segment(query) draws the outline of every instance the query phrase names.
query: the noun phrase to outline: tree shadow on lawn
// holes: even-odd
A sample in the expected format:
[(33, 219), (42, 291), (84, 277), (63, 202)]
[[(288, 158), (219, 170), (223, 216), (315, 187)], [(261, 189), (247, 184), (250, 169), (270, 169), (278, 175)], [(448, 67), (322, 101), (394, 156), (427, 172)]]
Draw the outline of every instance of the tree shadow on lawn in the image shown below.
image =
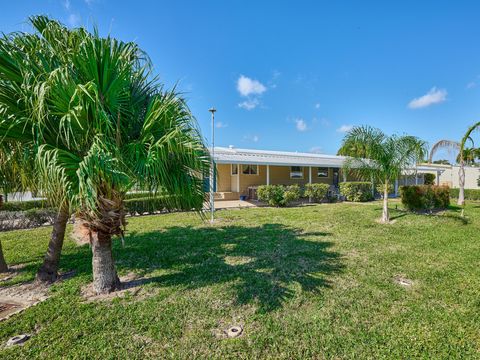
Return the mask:
[[(342, 271), (341, 257), (338, 253), (328, 250), (333, 244), (322, 239), (331, 234), (320, 232), (305, 233), (300, 230), (277, 224), (266, 224), (258, 227), (227, 226), (223, 227), (170, 227), (154, 232), (140, 233), (132, 232), (126, 236), (124, 249), (116, 241), (114, 253), (118, 270), (122, 272), (134, 271), (149, 278), (145, 281), (158, 287), (171, 286), (180, 286), (191, 289), (217, 284), (228, 283), (228, 287), (234, 290), (236, 304), (258, 303), (260, 312), (270, 311), (282, 306), (283, 302), (295, 296), (294, 286), (298, 284), (303, 291), (318, 293), (320, 289), (332, 286), (328, 276), (334, 273)], [(91, 271), (91, 266), (86, 266), (85, 261), (90, 261), (91, 255), (86, 260), (83, 246), (78, 253), (64, 254), (63, 265), (70, 267), (83, 261), (82, 271)], [(168, 270), (167, 274), (158, 276), (148, 277), (148, 274), (157, 269)]]

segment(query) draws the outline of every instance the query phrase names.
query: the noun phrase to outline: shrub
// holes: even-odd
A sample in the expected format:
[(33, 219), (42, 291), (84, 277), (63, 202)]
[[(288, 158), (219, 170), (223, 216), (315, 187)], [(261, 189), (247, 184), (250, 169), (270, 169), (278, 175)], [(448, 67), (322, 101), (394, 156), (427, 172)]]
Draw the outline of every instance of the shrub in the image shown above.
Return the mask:
[(449, 188), (445, 186), (423, 185), (412, 185), (410, 186), (403, 186), (400, 188), (402, 204), (409, 210), (421, 210), (442, 209), (447, 208), (450, 204), (450, 195)]
[(359, 202), (363, 202), (373, 200), (372, 189), (372, 182), (344, 182), (340, 184), (340, 192), (342, 196), (344, 196), (347, 201)]
[(292, 202), (298, 200), (301, 196), (301, 188), (297, 185), (284, 186), (282, 185), (263, 185), (258, 187), (257, 191), (257, 195), (259, 200), (267, 203), (271, 206), (286, 206)]
[(32, 209), (38, 209), (45, 208), (47, 204), (44, 200), (30, 200), (28, 201), (12, 201), (4, 202), (2, 206), (2, 211), (26, 211)]
[(328, 197), (328, 193), (330, 186), (327, 184), (317, 183), (313, 183), (315, 184), (306, 184), (305, 187), (304, 195), (307, 197), (311, 197), (314, 201), (319, 202), (325, 201)]
[[(464, 189), (464, 194), (465, 200), (480, 200), (480, 189)], [(459, 195), (459, 189), (457, 188), (451, 188), (450, 191), (450, 196), (453, 198), (457, 199)]]
[(26, 211), (0, 211), (0, 231), (4, 231), (18, 229), (24, 229), (33, 228), (48, 224), (53, 224), (56, 216), (56, 211), (53, 209), (30, 209)]
[(435, 174), (427, 173), (425, 174), (424, 175), (424, 185), (435, 185), (435, 181), (436, 177)]
[[(382, 184), (377, 184), (376, 186), (376, 190), (377, 194), (379, 194), (383, 199), (384, 191), (384, 185)], [(388, 186), (388, 193), (390, 194), (394, 192), (394, 185), (389, 183)]]
[(295, 184), (284, 187), (284, 192), (283, 194), (285, 206), (291, 203), (292, 202), (297, 201), (302, 196), (302, 192), (299, 185)]

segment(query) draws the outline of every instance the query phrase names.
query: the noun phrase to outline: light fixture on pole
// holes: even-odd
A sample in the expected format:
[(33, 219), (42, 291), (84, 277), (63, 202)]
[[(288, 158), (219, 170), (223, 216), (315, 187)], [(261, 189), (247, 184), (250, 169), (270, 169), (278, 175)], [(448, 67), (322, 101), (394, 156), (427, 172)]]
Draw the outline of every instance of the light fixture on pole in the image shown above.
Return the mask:
[(212, 136), (211, 140), (212, 144), (211, 153), (211, 157), (210, 180), (210, 206), (211, 218), (210, 222), (213, 223), (214, 221), (214, 210), (215, 212), (214, 203), (214, 191), (215, 167), (214, 158), (215, 154), (214, 145), (214, 134), (215, 136), (214, 129), (215, 129), (214, 124), (214, 120), (216, 109), (213, 107), (209, 109), (209, 112), (211, 112), (211, 136)]

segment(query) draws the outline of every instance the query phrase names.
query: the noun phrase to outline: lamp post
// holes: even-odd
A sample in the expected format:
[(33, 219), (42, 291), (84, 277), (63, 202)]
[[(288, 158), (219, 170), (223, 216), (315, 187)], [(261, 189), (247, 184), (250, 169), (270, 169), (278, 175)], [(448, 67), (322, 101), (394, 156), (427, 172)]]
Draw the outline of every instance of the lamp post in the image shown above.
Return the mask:
[(210, 222), (213, 223), (214, 221), (214, 210), (215, 212), (214, 203), (214, 188), (215, 168), (214, 157), (215, 153), (214, 146), (214, 134), (215, 136), (214, 129), (215, 129), (214, 124), (214, 120), (216, 109), (213, 107), (209, 109), (209, 112), (211, 112), (211, 134), (212, 138), (211, 140), (212, 144), (211, 155), (210, 181), (210, 207), (211, 217)]

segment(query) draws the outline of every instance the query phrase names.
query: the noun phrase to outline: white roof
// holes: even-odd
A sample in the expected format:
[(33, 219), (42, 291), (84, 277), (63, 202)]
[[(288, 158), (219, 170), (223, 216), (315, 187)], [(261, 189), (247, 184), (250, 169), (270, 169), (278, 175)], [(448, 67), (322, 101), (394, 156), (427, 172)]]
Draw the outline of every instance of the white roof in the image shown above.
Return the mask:
[[(215, 147), (215, 154), (214, 159), (217, 164), (247, 164), (266, 165), (289, 166), (335, 167), (340, 168), (342, 167), (346, 157), (342, 156), (309, 153), (262, 150), (246, 149), (242, 149), (231, 147)], [(436, 170), (443, 171), (450, 166), (431, 164), (418, 164), (408, 170), (420, 172)]]
[(215, 147), (215, 161), (219, 164), (229, 164), (233, 163), (238, 164), (275, 165), (282, 166), (306, 166), (329, 167), (342, 167), (345, 157), (341, 156), (295, 152), (271, 151), (262, 150), (244, 149), (219, 147)]

